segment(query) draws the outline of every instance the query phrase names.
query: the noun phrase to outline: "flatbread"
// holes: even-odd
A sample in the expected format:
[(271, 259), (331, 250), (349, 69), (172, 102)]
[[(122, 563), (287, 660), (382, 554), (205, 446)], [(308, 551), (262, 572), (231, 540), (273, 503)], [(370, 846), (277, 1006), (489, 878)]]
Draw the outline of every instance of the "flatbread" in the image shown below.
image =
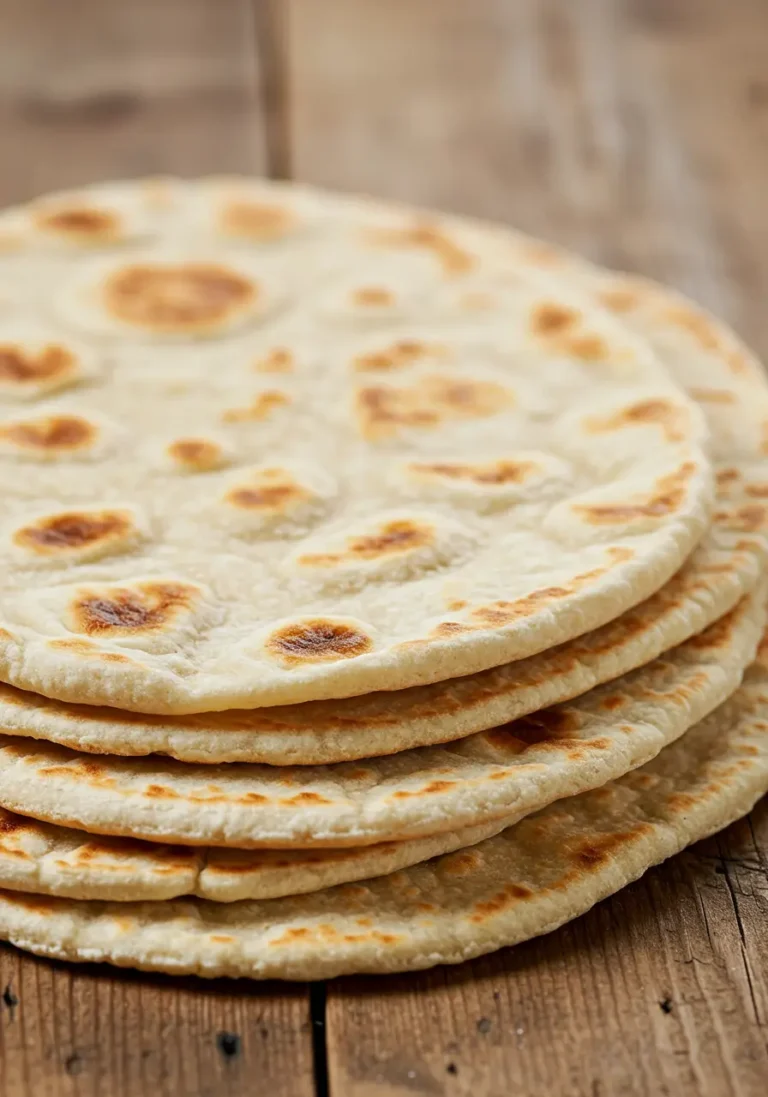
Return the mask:
[(423, 838), (340, 849), (302, 850), (238, 850), (158, 845), (124, 838), (87, 835), (0, 809), (0, 888), (73, 898), (121, 901), (164, 900), (191, 894), (218, 902), (273, 898), (316, 891), (327, 887), (389, 874), (440, 854), (470, 846), (506, 828), (505, 819)]
[(608, 624), (545, 652), (474, 675), (395, 692), (380, 692), (338, 701), (320, 701), (258, 709), (172, 717), (152, 716), (96, 706), (67, 704), (0, 683), (0, 729), (8, 734), (51, 741), (81, 752), (142, 757), (154, 752), (192, 763), (252, 762), (275, 765), (324, 764), (390, 754), (410, 748), (450, 742), (579, 695), (644, 664), (700, 632), (733, 608), (756, 585), (768, 562), (768, 466), (720, 464), (717, 503), (710, 530), (680, 571), (655, 595)]
[[(658, 593), (601, 628), (529, 658), (447, 682), (354, 698), (185, 717), (160, 718), (83, 705), (67, 705), (0, 683), (0, 727), (11, 734), (47, 739), (81, 751), (136, 756), (159, 752), (186, 762), (209, 763), (236, 761), (284, 765), (338, 762), (451, 741), (565, 700), (640, 666), (706, 628), (755, 587), (768, 555), (768, 468), (763, 460), (768, 428), (768, 387), (759, 366), (728, 329), (673, 292), (643, 280), (608, 274), (521, 237), (522, 260), (545, 265), (624, 317), (643, 336), (648, 338), (676, 379), (702, 404), (711, 433), (709, 446), (718, 456), (716, 505), (710, 529), (684, 566)], [(495, 300), (489, 291), (485, 303), (486, 311)]]
[[(606, 623), (659, 589), (681, 565), (706, 529), (712, 488), (701, 415), (669, 380), (647, 343), (601, 308), (510, 256), (501, 231), (303, 190), (218, 180), (196, 184), (116, 184), (43, 200), (7, 216), (17, 244), (0, 257), (0, 294), (9, 298), (0, 317), (0, 342), (5, 408), (0, 423), (0, 487), (5, 505), (0, 540), (0, 678), (58, 699), (164, 713), (202, 712), (352, 695), (443, 680), (532, 655)], [(471, 305), (497, 270), (504, 273), (505, 308), (491, 315)]]
[(23, 949), (58, 959), (101, 962), (175, 974), (307, 980), (364, 972), (380, 973), (428, 968), (441, 963), (457, 963), (553, 930), (642, 875), (648, 868), (744, 815), (768, 788), (768, 654), (765, 649), (735, 697), (642, 768), (604, 786), (554, 804), (480, 844), (365, 884), (351, 884), (295, 898), (224, 904), (192, 899), (158, 903), (84, 902), (4, 891), (0, 895), (0, 935)]
[(87, 831), (184, 844), (248, 848), (302, 848), (355, 846), (422, 837), (503, 819), (520, 818), (554, 800), (600, 785), (645, 762), (706, 715), (736, 689), (755, 652), (765, 621), (765, 589), (761, 586), (726, 617), (658, 660), (575, 700), (444, 747), (421, 748), (384, 758), (320, 767), (277, 767), (234, 764), (205, 768), (175, 761), (87, 756), (40, 741), (9, 739), (0, 741), (0, 806), (20, 814)]

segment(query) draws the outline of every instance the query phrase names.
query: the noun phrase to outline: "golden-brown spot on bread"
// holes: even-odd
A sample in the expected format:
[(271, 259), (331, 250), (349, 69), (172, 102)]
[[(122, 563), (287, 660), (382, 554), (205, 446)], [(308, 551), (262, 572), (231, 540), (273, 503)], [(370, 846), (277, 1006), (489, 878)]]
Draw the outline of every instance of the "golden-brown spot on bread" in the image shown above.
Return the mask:
[(545, 302), (536, 306), (532, 313), (530, 321), (531, 330), (537, 335), (546, 337), (554, 335), (560, 335), (567, 330), (573, 327), (580, 319), (580, 313), (576, 310), (554, 302)]
[(51, 456), (71, 454), (86, 449), (95, 441), (98, 434), (98, 428), (87, 420), (78, 416), (61, 414), (44, 416), (32, 419), (20, 420), (0, 426), (0, 438), (19, 448)]
[(647, 790), (655, 786), (658, 782), (659, 778), (652, 774), (636, 772), (632, 776), (633, 782), (639, 789)]
[(468, 875), (480, 868), (483, 862), (482, 855), (475, 850), (468, 849), (459, 851), (445, 856), (440, 860), (440, 867), (446, 874), (454, 876), (463, 876)]
[(664, 517), (679, 511), (686, 497), (686, 482), (695, 471), (695, 465), (691, 462), (686, 462), (673, 472), (659, 478), (653, 491), (645, 498), (639, 502), (590, 504), (575, 504), (572, 509), (594, 525), (626, 523), (643, 518)]
[(294, 229), (297, 220), (296, 215), (289, 207), (247, 199), (238, 199), (227, 202), (220, 211), (219, 220), (219, 230), (227, 236), (255, 241), (272, 241), (284, 237)]
[(612, 694), (600, 701), (600, 707), (606, 711), (612, 712), (622, 707), (625, 698), (620, 694)]
[(629, 312), (636, 307), (640, 302), (640, 297), (636, 290), (625, 288), (603, 289), (598, 295), (600, 302), (613, 313), (622, 314)]
[(726, 390), (696, 387), (691, 387), (687, 389), (689, 395), (695, 400), (699, 402), (724, 405), (736, 403), (736, 397), (734, 393)]
[(221, 417), (223, 422), (228, 423), (255, 421), (263, 421), (269, 418), (276, 409), (290, 404), (290, 398), (287, 393), (279, 390), (270, 390), (258, 394), (247, 407), (229, 409), (223, 412)]
[(693, 337), (702, 349), (714, 351), (721, 347), (722, 339), (715, 325), (707, 317), (690, 306), (679, 304), (666, 309), (665, 316), (666, 321), (680, 328)]
[(715, 521), (727, 525), (729, 529), (742, 532), (757, 532), (768, 528), (768, 506), (755, 503), (749, 503), (726, 511), (717, 511), (714, 516)]
[(675, 792), (667, 799), (667, 808), (675, 812), (685, 812), (689, 811), (697, 805), (697, 798), (693, 795), (682, 792)]
[(436, 411), (428, 405), (417, 391), (387, 387), (367, 387), (359, 390), (356, 394), (356, 409), (362, 435), (370, 440), (378, 440), (396, 435), (400, 427), (419, 428), (433, 427), (438, 424), (440, 419)]
[[(371, 769), (367, 769), (363, 767), (356, 767), (353, 769), (347, 769), (345, 776), (347, 780), (364, 781), (373, 779), (375, 775)], [(350, 720), (350, 724), (354, 724), (354, 720)], [(366, 717), (366, 727), (368, 722)]]
[(686, 642), (686, 646), (698, 650), (727, 649), (742, 616), (748, 604), (748, 598), (745, 597), (730, 611), (707, 627), (703, 632), (694, 635)]
[(493, 747), (514, 755), (522, 754), (530, 748), (554, 745), (559, 747), (572, 745), (582, 742), (574, 737), (574, 733), (579, 730), (580, 724), (574, 713), (564, 709), (554, 707), (511, 721), (506, 724), (485, 732), (484, 737)]
[(432, 781), (427, 785), (411, 791), (407, 790), (401, 790), (397, 791), (392, 794), (392, 799), (406, 799), (445, 792), (457, 785), (455, 781), (450, 781), (437, 779)]
[(72, 602), (70, 611), (74, 630), (90, 635), (130, 635), (164, 630), (182, 612), (191, 608), (199, 596), (198, 588), (184, 583), (149, 580), (125, 587), (107, 588), (103, 591), (82, 589)]
[(15, 531), (12, 540), (17, 546), (40, 555), (52, 556), (92, 547), (97, 544), (104, 546), (119, 543), (136, 530), (129, 511), (105, 509), (100, 511), (82, 512), (75, 511), (65, 512), (41, 518)]
[(480, 923), (514, 905), (519, 902), (529, 898), (535, 893), (525, 885), (511, 883), (506, 885), (498, 892), (488, 900), (478, 902), (474, 904), (470, 920), (476, 923)]
[(568, 847), (569, 858), (574, 861), (579, 868), (590, 869), (595, 869), (600, 867), (613, 856), (616, 851), (630, 842), (637, 840), (642, 834), (650, 832), (653, 828), (650, 824), (636, 824), (633, 829), (624, 832), (585, 838)]
[(220, 444), (212, 440), (200, 437), (178, 438), (170, 444), (167, 449), (168, 456), (185, 471), (192, 472), (201, 472), (210, 471), (221, 467), (225, 462), (224, 454)]
[(453, 599), (448, 601), (447, 606), (448, 609), (453, 612), (457, 612), (467, 607), (468, 603), (465, 599)]
[(286, 470), (277, 467), (260, 470), (254, 474), (250, 481), (232, 488), (225, 494), (224, 501), (246, 511), (282, 513), (312, 498), (312, 493), (296, 481)]
[(107, 244), (119, 239), (121, 235), (121, 221), (119, 216), (112, 211), (94, 206), (80, 204), (39, 211), (33, 215), (33, 221), (38, 229), (57, 234), (74, 242), (84, 244)]
[(622, 408), (610, 415), (602, 417), (592, 417), (586, 421), (586, 428), (593, 433), (601, 433), (624, 429), (629, 426), (638, 426), (655, 425), (660, 427), (669, 442), (684, 441), (688, 418), (687, 412), (683, 406), (672, 401), (661, 398), (640, 401)]
[(352, 303), (357, 306), (365, 308), (371, 307), (375, 308), (392, 306), (395, 302), (395, 298), (392, 292), (385, 287), (369, 286), (362, 286), (352, 291), (351, 296)]
[[(89, 641), (74, 639), (55, 639), (48, 641), (48, 646), (56, 650), (64, 650), (71, 654), (75, 654), (98, 659), (105, 662), (122, 663), (133, 663), (134, 661), (127, 656), (119, 653), (102, 651)], [(78, 714), (79, 718), (83, 717), (97, 719), (99, 710), (94, 710), (93, 714), (89, 712), (85, 713), (81, 710)], [(123, 711), (121, 715), (121, 720), (135, 720), (135, 717)], [(111, 710), (101, 710), (101, 718), (110, 715)], [(68, 717), (74, 716), (74, 705), (68, 709)], [(79, 746), (78, 749), (85, 750), (84, 746)]]
[(22, 385), (40, 381), (63, 380), (77, 371), (77, 360), (75, 355), (64, 347), (56, 344), (48, 344), (36, 353), (32, 353), (13, 343), (0, 343), (0, 383)]
[(739, 470), (734, 468), (725, 468), (717, 471), (716, 476), (716, 481), (719, 486), (726, 486), (729, 484), (739, 481), (741, 477)]
[(611, 355), (611, 348), (604, 338), (596, 334), (584, 333), (571, 336), (563, 340), (562, 346), (564, 350), (573, 356), (585, 362), (603, 361)]
[[(248, 792), (237, 798), (237, 802), (251, 805), (269, 803), (269, 798), (261, 794), (253, 792)], [(221, 799), (226, 799), (225, 797)]]
[(293, 805), (326, 805), (334, 802), (319, 794), (308, 791), (304, 791), (290, 798), (283, 800), (282, 803)]
[(277, 347), (268, 351), (256, 360), (253, 367), (256, 372), (267, 373), (287, 373), (292, 372), (296, 365), (295, 356), (287, 347)]
[(431, 252), (440, 264), (445, 273), (451, 275), (467, 274), (476, 266), (475, 257), (455, 241), (438, 225), (430, 221), (423, 221), (404, 228), (376, 229), (371, 231), (370, 238), (383, 246), (422, 249)]
[(147, 786), (143, 794), (146, 797), (154, 799), (178, 799), (180, 795), (171, 788), (160, 784), (152, 783)]
[(256, 283), (235, 270), (213, 262), (185, 262), (181, 263), (136, 263), (122, 267), (107, 279), (103, 291), (106, 308), (118, 319), (126, 323), (152, 331), (171, 333), (195, 332), (226, 321), (253, 303), (259, 297), (259, 288)]
[(4, 628), (0, 628), (0, 641), (6, 642), (13, 641), (15, 638), (11, 632)]
[(84, 778), (93, 783), (100, 784), (104, 787), (114, 786), (115, 779), (105, 776), (105, 768), (103, 764), (86, 759), (77, 761), (70, 765), (65, 764), (42, 767), (38, 772), (42, 774), (65, 777), (76, 780), (80, 778)]
[(432, 428), (445, 421), (460, 419), (486, 418), (497, 414), (513, 405), (513, 397), (509, 389), (495, 382), (450, 378), (432, 374), (409, 387), (373, 386), (358, 389), (355, 397), (357, 414), (361, 432), (367, 439), (374, 441), (395, 436), (401, 428)]
[(343, 622), (320, 618), (314, 618), (284, 626), (272, 633), (265, 645), (269, 653), (288, 665), (297, 665), (308, 662), (325, 662), (358, 657), (370, 651), (373, 646), (372, 639), (357, 628)]
[[(432, 631), (431, 635), (440, 638), (448, 637), (459, 634), (474, 631), (472, 626), (452, 621), (444, 621), (436, 625)], [(418, 641), (413, 641), (409, 643), (418, 643)]]
[(739, 349), (727, 351), (726, 358), (729, 367), (733, 373), (743, 376), (752, 376), (759, 371), (760, 367), (754, 365), (745, 352)]
[(764, 499), (768, 499), (768, 484), (750, 484), (745, 487), (745, 494), (753, 498)]
[(220, 934), (210, 934), (208, 939), (212, 942), (219, 943), (230, 943), (236, 939), (230, 935)]
[(501, 460), (493, 462), (465, 464), (444, 462), (426, 463), (412, 463), (407, 466), (409, 472), (421, 477), (452, 481), (475, 483), (484, 486), (502, 486), (510, 484), (521, 484), (540, 467), (534, 461), (518, 460)]
[(326, 553), (306, 554), (299, 557), (299, 564), (310, 567), (331, 567), (360, 560), (376, 560), (411, 552), (432, 544), (435, 536), (434, 528), (431, 524), (418, 522), (408, 519), (400, 519), (383, 523), (375, 533), (348, 538), (345, 549), (337, 553)]
[(353, 360), (353, 369), (362, 372), (390, 371), (403, 368), (424, 359), (443, 358), (447, 357), (447, 348), (441, 344), (412, 339), (398, 339), (382, 350), (357, 355)]
[[(633, 557), (635, 551), (628, 546), (609, 546), (606, 551), (610, 564), (594, 568), (574, 576), (568, 587), (556, 586), (541, 588), (511, 602), (502, 600), (477, 608), (471, 612), (471, 617), (478, 622), (475, 628), (500, 627), (536, 612), (544, 605), (577, 592), (607, 572), (612, 567), (625, 562)], [(432, 631), (433, 636), (440, 636), (440, 625)]]
[(570, 588), (552, 586), (539, 589), (512, 602), (501, 600), (491, 605), (480, 607), (472, 611), (471, 617), (483, 626), (496, 627), (506, 625), (519, 618), (530, 614), (551, 601), (566, 597), (573, 592)]
[(269, 943), (273, 946), (276, 946), (285, 944), (289, 944), (306, 939), (311, 935), (308, 927), (290, 927), (283, 932), (280, 937), (274, 939)]

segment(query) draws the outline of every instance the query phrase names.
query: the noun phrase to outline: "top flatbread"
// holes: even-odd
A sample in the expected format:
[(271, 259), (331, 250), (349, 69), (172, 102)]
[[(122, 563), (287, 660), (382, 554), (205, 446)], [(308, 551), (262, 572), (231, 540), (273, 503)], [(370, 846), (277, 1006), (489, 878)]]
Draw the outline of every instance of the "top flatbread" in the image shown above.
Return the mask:
[[(8, 733), (46, 739), (82, 751), (140, 756), (155, 752), (194, 763), (251, 762), (285, 765), (331, 763), (455, 740), (567, 699), (640, 666), (706, 628), (753, 589), (765, 566), (768, 549), (768, 465), (765, 460), (765, 441), (768, 436), (768, 388), (760, 367), (726, 327), (671, 291), (642, 280), (603, 273), (522, 238), (518, 245), (535, 261), (569, 279), (582, 292), (621, 312), (626, 322), (651, 343), (673, 375), (703, 407), (710, 430), (710, 448), (716, 455), (717, 502), (709, 530), (679, 572), (657, 594), (596, 630), (528, 658), (454, 680), (347, 699), (187, 716), (145, 716), (87, 705), (70, 705), (0, 684), (0, 728)], [(490, 289), (484, 297), (486, 310), (495, 303)]]
[[(0, 678), (50, 696), (152, 712), (198, 712), (350, 695), (446, 679), (531, 655), (603, 624), (656, 591), (683, 562), (705, 529), (712, 493), (701, 416), (669, 379), (646, 343), (608, 313), (511, 254), (496, 230), (295, 189), (217, 180), (195, 184), (114, 185), (47, 199), (7, 214), (0, 225), (7, 246), (0, 263), (0, 396), (0, 484), (5, 506), (0, 539)], [(503, 273), (504, 309), (483, 308), (487, 282)]]

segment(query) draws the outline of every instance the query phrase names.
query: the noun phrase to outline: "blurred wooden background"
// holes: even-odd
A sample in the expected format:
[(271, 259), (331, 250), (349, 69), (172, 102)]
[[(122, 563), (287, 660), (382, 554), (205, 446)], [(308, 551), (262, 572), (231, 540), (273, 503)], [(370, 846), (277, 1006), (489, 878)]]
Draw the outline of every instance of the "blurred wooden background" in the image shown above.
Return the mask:
[[(718, 311), (768, 357), (768, 4), (761, 0), (0, 0), (0, 205), (87, 180), (150, 173), (261, 172), (412, 200), (508, 221), (608, 262), (666, 279)], [(0, 1096), (239, 1094), (387, 1097), (408, 1094), (543, 1097), (765, 1097), (768, 1085), (768, 809), (763, 805), (751, 819), (680, 857), (558, 934), (461, 968), (405, 978), (344, 980), (317, 988), (210, 984), (52, 965), (0, 949)]]

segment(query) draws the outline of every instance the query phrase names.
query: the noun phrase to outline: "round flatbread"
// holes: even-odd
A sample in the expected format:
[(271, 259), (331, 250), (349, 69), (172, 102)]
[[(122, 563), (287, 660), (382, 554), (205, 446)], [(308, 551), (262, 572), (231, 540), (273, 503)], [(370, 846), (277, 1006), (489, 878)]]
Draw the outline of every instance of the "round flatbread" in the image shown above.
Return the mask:
[(423, 838), (358, 847), (312, 850), (242, 850), (169, 846), (123, 838), (88, 835), (0, 809), (0, 888), (89, 900), (138, 901), (171, 899), (189, 894), (219, 902), (274, 898), (316, 891), (326, 887), (386, 875), (444, 853), (470, 846), (504, 829), (507, 821), (501, 820)]
[[(511, 255), (501, 230), (290, 188), (218, 180), (194, 184), (113, 185), (45, 200), (8, 215), (19, 245), (0, 256), (0, 381), (28, 396), (23, 408), (9, 403), (0, 420), (0, 490), (5, 504), (0, 539), (0, 678), (58, 699), (165, 713), (201, 712), (352, 695), (445, 680), (534, 654), (604, 624), (659, 589), (681, 565), (706, 529), (713, 490), (700, 413), (669, 379), (648, 343), (598, 305)], [(504, 309), (479, 309), (488, 281), (503, 275)]]
[(87, 903), (8, 891), (0, 893), (0, 935), (21, 948), (50, 957), (75, 961), (105, 961), (116, 965), (177, 974), (306, 980), (356, 973), (413, 970), (462, 961), (549, 932), (637, 878), (650, 867), (745, 814), (768, 788), (768, 664), (765, 651), (734, 698), (645, 766), (602, 787), (554, 804), (482, 843), (374, 881), (343, 886), (295, 898), (224, 904), (192, 899), (160, 903)]
[[(525, 256), (551, 267), (556, 261), (565, 268), (560, 274), (623, 315), (638, 332), (648, 338), (674, 376), (703, 407), (711, 433), (710, 446), (718, 454), (716, 506), (709, 531), (678, 573), (654, 596), (597, 630), (524, 660), (443, 683), (353, 698), (195, 716), (162, 718), (56, 701), (0, 684), (0, 726), (8, 733), (47, 739), (82, 751), (138, 756), (156, 752), (199, 764), (238, 761), (285, 765), (339, 762), (453, 740), (567, 699), (642, 665), (702, 630), (733, 607), (741, 596), (753, 589), (765, 565), (768, 546), (768, 470), (762, 463), (768, 429), (768, 387), (757, 364), (727, 328), (664, 288), (637, 279), (604, 274), (523, 239)], [(489, 292), (484, 307), (503, 304)]]
[(235, 764), (207, 767), (157, 759), (96, 758), (39, 741), (0, 739), (0, 805), (15, 812), (76, 829), (173, 843), (243, 848), (302, 848), (359, 846), (429, 836), (461, 828), (522, 817), (552, 801), (601, 784), (647, 761), (735, 691), (756, 650), (765, 619), (765, 589), (761, 587), (710, 628), (652, 663), (574, 700), (443, 747), (420, 748), (388, 757), (321, 767), (278, 767)]
[(393, 692), (379, 692), (339, 701), (321, 701), (220, 713), (165, 717), (56, 701), (0, 683), (0, 729), (7, 734), (51, 741), (81, 752), (141, 757), (154, 753), (193, 763), (249, 762), (276, 765), (317, 765), (387, 755), (411, 748), (450, 742), (569, 699), (644, 664), (707, 628), (755, 588), (768, 562), (768, 467), (733, 463), (719, 465), (716, 509), (710, 530), (679, 572), (655, 595), (608, 624), (550, 650), (513, 663), (449, 681)]

